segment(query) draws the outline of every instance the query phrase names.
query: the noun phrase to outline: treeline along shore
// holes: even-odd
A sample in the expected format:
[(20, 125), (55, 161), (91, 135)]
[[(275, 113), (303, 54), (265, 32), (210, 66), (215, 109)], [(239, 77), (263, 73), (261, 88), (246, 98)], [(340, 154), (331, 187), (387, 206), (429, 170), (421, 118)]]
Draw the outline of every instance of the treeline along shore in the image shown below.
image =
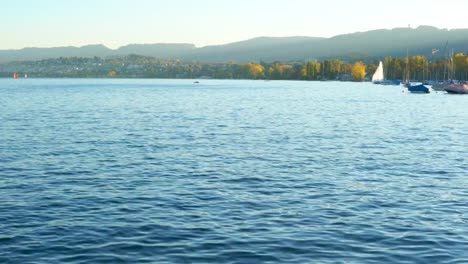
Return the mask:
[(468, 80), (468, 55), (459, 52), (452, 57), (443, 57), (429, 58), (425, 56), (412, 56), (408, 58), (376, 58), (362, 62), (357, 59), (353, 61), (347, 61), (336, 59), (310, 60), (302, 62), (273, 62), (269, 63), (265, 62), (239, 63), (232, 62), (226, 63), (215, 63), (187, 62), (175, 59), (161, 59), (139, 55), (117, 56), (103, 58), (99, 57), (87, 58), (74, 57), (15, 62), (0, 64), (0, 77), (11, 78), (14, 73), (18, 73), (19, 77), (26, 76), (33, 78), (166, 78), (189, 79), (205, 78), (220, 79), (258, 79), (281, 80), (326, 80), (359, 81), (368, 80), (375, 71), (380, 60), (383, 60), (386, 79), (404, 79), (405, 72), (409, 72), (409, 77), (413, 80), (442, 80), (447, 78), (448, 68), (452, 69), (451, 77), (460, 80)]

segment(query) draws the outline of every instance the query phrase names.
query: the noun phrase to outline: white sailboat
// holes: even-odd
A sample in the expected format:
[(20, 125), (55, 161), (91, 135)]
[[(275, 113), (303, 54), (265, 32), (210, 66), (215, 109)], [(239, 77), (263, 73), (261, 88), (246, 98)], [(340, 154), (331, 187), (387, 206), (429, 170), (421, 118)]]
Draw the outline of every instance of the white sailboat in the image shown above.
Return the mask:
[(372, 78), (372, 82), (375, 84), (379, 84), (383, 82), (384, 81), (384, 77), (383, 64), (381, 60), (379, 63), (379, 65), (376, 71), (373, 75)]

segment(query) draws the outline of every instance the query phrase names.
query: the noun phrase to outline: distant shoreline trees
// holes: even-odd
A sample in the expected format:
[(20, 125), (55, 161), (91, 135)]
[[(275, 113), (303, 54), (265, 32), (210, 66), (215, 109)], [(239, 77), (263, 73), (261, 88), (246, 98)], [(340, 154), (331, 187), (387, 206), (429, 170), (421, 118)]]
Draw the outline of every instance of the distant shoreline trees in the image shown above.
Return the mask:
[[(80, 78), (172, 78), (187, 79), (202, 78), (225, 79), (259, 79), (282, 80), (327, 80), (356, 81), (369, 80), (377, 67), (378, 60), (366, 64), (360, 61), (348, 62), (337, 59), (315, 60), (287, 63), (276, 62), (268, 63), (262, 61), (258, 63), (213, 63), (185, 62), (178, 60), (163, 60), (155, 58), (136, 55), (104, 58), (95, 57), (91, 58), (79, 58), (75, 57), (51, 59), (37, 61), (15, 62), (0, 65), (0, 77), (11, 77), (14, 72), (18, 72), (21, 76), (25, 74), (31, 77)], [(384, 66), (384, 72), (386, 79), (392, 79), (401, 80), (406, 78), (405, 74), (409, 72), (409, 78), (413, 80), (441, 80), (450, 78), (462, 80), (468, 80), (468, 56), (460, 52), (452, 58), (439, 58), (433, 61), (424, 56), (414, 56), (407, 58), (397, 58), (387, 57), (382, 59)]]

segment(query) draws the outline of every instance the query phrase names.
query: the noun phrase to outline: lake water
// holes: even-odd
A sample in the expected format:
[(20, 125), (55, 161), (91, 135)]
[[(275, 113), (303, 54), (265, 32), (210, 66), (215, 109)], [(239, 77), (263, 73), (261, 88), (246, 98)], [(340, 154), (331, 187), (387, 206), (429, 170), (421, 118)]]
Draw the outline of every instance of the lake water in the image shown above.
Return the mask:
[(403, 93), (401, 87), (372, 85), (368, 83), (262, 81), (227, 81), (201, 80), (198, 85), (189, 80), (108, 80), (0, 79), (0, 263), (397, 263), (468, 263), (468, 96), (437, 93), (422, 95)]

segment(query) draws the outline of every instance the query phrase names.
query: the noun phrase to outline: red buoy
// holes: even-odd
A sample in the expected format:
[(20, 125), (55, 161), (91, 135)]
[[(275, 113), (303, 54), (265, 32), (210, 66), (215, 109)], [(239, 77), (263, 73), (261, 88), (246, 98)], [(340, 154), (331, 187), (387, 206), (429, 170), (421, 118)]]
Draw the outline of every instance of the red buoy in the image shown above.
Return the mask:
[(14, 79), (18, 79), (19, 78), (19, 74), (18, 73), (14, 73), (13, 76)]

